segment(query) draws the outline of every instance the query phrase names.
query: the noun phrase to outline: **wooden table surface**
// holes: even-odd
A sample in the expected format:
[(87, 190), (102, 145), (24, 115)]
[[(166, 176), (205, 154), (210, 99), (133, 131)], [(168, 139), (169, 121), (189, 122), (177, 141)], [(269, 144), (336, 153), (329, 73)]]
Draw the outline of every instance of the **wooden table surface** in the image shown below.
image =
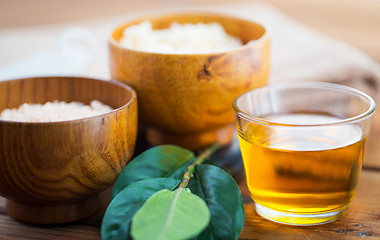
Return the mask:
[[(244, 173), (236, 179), (240, 187), (243, 198), (245, 210), (245, 224), (239, 239), (245, 240), (262, 239), (351, 239), (380, 239), (380, 189), (379, 185), (380, 179), (380, 169), (368, 169), (364, 167), (360, 180), (355, 198), (351, 204), (348, 213), (344, 218), (328, 224), (306, 227), (299, 227), (287, 226), (271, 222), (262, 218), (257, 215), (253, 202), (250, 198), (248, 192), (244, 179)], [(60, 225), (48, 226), (34, 225), (22, 223), (14, 220), (5, 214), (5, 200), (1, 198), (0, 203), (0, 239), (44, 239), (48, 240), (53, 239), (59, 240), (68, 239), (100, 239), (100, 226), (102, 217), (108, 203), (111, 189), (108, 189), (99, 195), (102, 202), (102, 209), (95, 215), (78, 222)]]
[[(310, 227), (293, 227), (273, 223), (259, 217), (255, 212), (254, 206), (248, 195), (244, 177), (237, 178), (245, 202), (246, 220), (244, 228), (239, 239), (376, 239), (380, 239), (380, 156), (377, 157), (378, 151), (371, 151), (367, 157), (373, 160), (368, 165), (365, 160), (356, 196), (351, 205), (347, 216), (333, 223)], [(269, 0), (268, 1), (293, 18), (320, 32), (348, 43), (362, 50), (380, 64), (380, 1), (374, 0), (285, 0), (281, 1)], [(98, 0), (88, 1), (65, 0), (67, 1), (27, 0), (0, 0), (0, 28), (18, 27), (85, 19), (146, 10), (162, 9), (166, 7), (203, 6), (220, 3), (233, 2), (233, 0), (217, 0), (171, 1), (167, 0), (129, 1), (120, 0), (104, 1)], [(5, 212), (5, 200), (0, 197), (0, 239), (100, 239), (100, 233), (99, 228), (104, 211), (109, 199), (110, 189), (101, 194), (103, 208), (95, 215), (78, 222), (67, 224), (51, 226), (40, 226), (21, 223), (8, 217)], [(375, 133), (371, 137), (380, 140), (380, 133)]]

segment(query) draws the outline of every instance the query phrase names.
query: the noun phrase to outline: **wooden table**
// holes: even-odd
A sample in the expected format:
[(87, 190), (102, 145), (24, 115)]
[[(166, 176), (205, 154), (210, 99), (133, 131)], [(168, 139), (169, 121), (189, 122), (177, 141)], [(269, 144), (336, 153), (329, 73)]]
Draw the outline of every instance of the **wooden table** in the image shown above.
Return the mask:
[[(239, 239), (376, 239), (380, 239), (380, 158), (377, 151), (371, 151), (367, 159), (371, 159), (370, 163), (365, 162), (356, 195), (351, 205), (347, 216), (335, 222), (329, 224), (310, 227), (294, 227), (276, 224), (261, 218), (255, 213), (254, 205), (248, 194), (243, 176), (237, 179), (242, 192), (245, 204), (246, 220), (244, 228)], [(281, 1), (267, 0), (288, 15), (318, 31), (348, 43), (360, 49), (380, 63), (380, 1), (374, 0), (285, 0)], [(201, 6), (225, 2), (231, 2), (234, 0), (179, 1), (173, 2), (164, 0), (160, 1), (150, 0), (146, 2), (117, 0), (109, 1), (93, 0), (90, 7), (88, 1), (69, 0), (65, 1), (25, 0), (16, 1), (10, 0), (2, 0), (0, 4), (0, 28), (27, 26), (48, 23), (56, 23), (71, 20), (79, 20), (90, 18), (108, 16), (135, 11), (161, 9), (166, 7)], [(103, 208), (95, 215), (78, 222), (67, 224), (51, 226), (40, 226), (20, 223), (7, 216), (5, 212), (5, 200), (0, 197), (0, 239), (100, 239), (99, 228), (104, 211), (108, 203), (110, 188), (101, 194)], [(371, 137), (380, 140), (380, 133), (374, 133)]]
[[(250, 198), (248, 192), (244, 179), (244, 174), (237, 179), (239, 185), (242, 192), (246, 216), (245, 219), (245, 225), (239, 239), (245, 240), (262, 239), (364, 239), (380, 239), (380, 189), (379, 185), (380, 179), (380, 169), (369, 169), (364, 167), (360, 180), (356, 196), (351, 204), (347, 215), (343, 218), (335, 222), (323, 225), (307, 227), (295, 227), (278, 224), (265, 220), (257, 215), (253, 202)], [(101, 194), (102, 208), (97, 214), (81, 221), (67, 224), (50, 226), (44, 226), (25, 224), (14, 220), (5, 214), (5, 199), (0, 199), (0, 239), (54, 239), (58, 240), (62, 239), (100, 239), (100, 227), (102, 216), (108, 203), (111, 188)]]

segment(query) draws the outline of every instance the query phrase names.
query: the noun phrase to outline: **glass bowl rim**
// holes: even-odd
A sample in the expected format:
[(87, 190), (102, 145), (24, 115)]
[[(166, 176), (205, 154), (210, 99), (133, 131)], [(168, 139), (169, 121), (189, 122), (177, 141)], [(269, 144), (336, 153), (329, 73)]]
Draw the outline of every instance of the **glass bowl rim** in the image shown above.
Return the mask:
[[(374, 113), (376, 108), (376, 104), (374, 100), (367, 94), (361, 91), (354, 88), (339, 84), (328, 82), (322, 82), (310, 81), (306, 82), (298, 81), (293, 82), (279, 83), (272, 83), (265, 86), (254, 89), (243, 93), (239, 95), (234, 99), (232, 104), (235, 114), (247, 120), (263, 125), (281, 126), (288, 127), (315, 127), (344, 124), (353, 123), (363, 120), (369, 117)], [(339, 120), (326, 123), (300, 124), (289, 124), (272, 121), (266, 119), (261, 117), (257, 117), (253, 115), (247, 113), (238, 107), (238, 100), (242, 97), (248, 94), (264, 90), (286, 89), (290, 89), (299, 88), (322, 89), (326, 89), (349, 93), (349, 94), (358, 96), (368, 103), (368, 109), (365, 111), (355, 116)]]

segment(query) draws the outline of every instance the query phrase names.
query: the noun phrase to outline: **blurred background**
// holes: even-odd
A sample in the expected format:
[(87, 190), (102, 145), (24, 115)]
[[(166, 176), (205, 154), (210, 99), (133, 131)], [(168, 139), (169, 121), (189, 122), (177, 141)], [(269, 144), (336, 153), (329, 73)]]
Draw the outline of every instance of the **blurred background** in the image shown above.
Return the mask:
[[(107, 40), (112, 29), (130, 17), (152, 11), (197, 9), (217, 10), (254, 19), (258, 18), (272, 26), (272, 64), (271, 81), (306, 80), (330, 81), (356, 87), (368, 93), (379, 103), (380, 95), (380, 0), (249, 0), (79, 0), (0, 0), (0, 80), (18, 77), (23, 74), (28, 76), (42, 73), (47, 74), (82, 75), (109, 79)], [(377, 110), (370, 139), (365, 166), (380, 169), (380, 150), (378, 142), (380, 141), (380, 111)], [(78, 49), (69, 40), (73, 35), (84, 41), (85, 45)], [(80, 27), (79, 32), (75, 30), (71, 27)]]
[[(360, 49), (379, 63), (380, 63), (380, 0), (263, 0), (261, 1), (244, 1), (247, 2), (263, 2), (268, 3), (276, 7), (289, 16), (319, 32), (345, 42)], [(131, 13), (164, 9), (171, 8), (180, 8), (210, 6), (236, 2), (242, 2), (234, 0), (106, 0), (4, 0), (0, 0), (0, 29), (18, 27), (22, 27), (58, 23), (71, 21), (75, 21), (120, 15)]]

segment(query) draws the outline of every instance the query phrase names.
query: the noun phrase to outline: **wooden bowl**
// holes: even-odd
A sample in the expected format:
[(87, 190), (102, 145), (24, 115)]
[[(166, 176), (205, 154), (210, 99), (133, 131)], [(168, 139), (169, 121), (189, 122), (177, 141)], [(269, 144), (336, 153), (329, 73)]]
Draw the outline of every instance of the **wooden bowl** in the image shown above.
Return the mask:
[(22, 79), (0, 82), (0, 112), (6, 108), (16, 108), (23, 103), (43, 103), (56, 100), (69, 102), (78, 101), (87, 104), (96, 99), (114, 108), (112, 112), (92, 117), (67, 121), (30, 123), (6, 121), (0, 120), (0, 195), (6, 198), (6, 211), (12, 217), (18, 220), (32, 223), (45, 224), (63, 223), (77, 220), (92, 214), (98, 209), (97, 194), (112, 184), (130, 159), (135, 145), (137, 129), (137, 99), (134, 90), (122, 83), (115, 81), (104, 81), (86, 78), (56, 77), (41, 77), (37, 78)]
[[(147, 141), (153, 145), (171, 143), (194, 150), (203, 148), (215, 142), (227, 144), (233, 139), (233, 120), (232, 101), (237, 95), (254, 88), (266, 85), (269, 70), (270, 40), (269, 35), (262, 25), (246, 20), (218, 14), (202, 13), (179, 13), (154, 16), (133, 20), (117, 28), (113, 31), (109, 41), (110, 67), (112, 78), (126, 83), (135, 89), (139, 98), (139, 120), (147, 126)], [(187, 23), (205, 23), (218, 22), (223, 26), (227, 33), (240, 38), (245, 45), (237, 49), (225, 52), (205, 54), (165, 54), (137, 51), (123, 47), (119, 42), (125, 28), (131, 25), (139, 23), (145, 20), (150, 20), (155, 30), (169, 27), (172, 22)], [(247, 45), (250, 40), (257, 40)]]

